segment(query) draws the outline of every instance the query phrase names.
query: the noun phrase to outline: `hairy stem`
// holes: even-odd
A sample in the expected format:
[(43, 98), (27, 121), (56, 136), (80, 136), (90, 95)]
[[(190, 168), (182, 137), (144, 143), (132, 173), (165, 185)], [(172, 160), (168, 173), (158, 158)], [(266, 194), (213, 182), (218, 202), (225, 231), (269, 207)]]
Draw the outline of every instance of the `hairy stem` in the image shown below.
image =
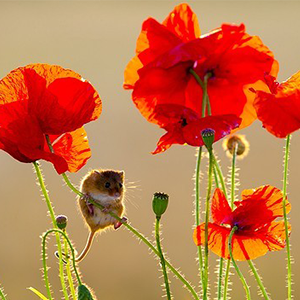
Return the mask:
[(205, 219), (205, 255), (204, 270), (204, 274), (205, 284), (203, 288), (203, 298), (207, 300), (208, 280), (208, 258), (209, 254), (208, 247), (208, 232), (209, 214), (209, 210), (210, 204), (209, 202), (211, 197), (212, 185), (213, 162), (213, 157), (212, 150), (209, 150), (209, 162), (208, 181), (208, 185), (206, 198)]
[(156, 217), (155, 232), (156, 239), (157, 249), (160, 255), (160, 260), (163, 274), (164, 278), (165, 286), (168, 300), (171, 300), (171, 295), (168, 277), (167, 273), (165, 260), (161, 246), (160, 237), (160, 221), (161, 217)]
[[(61, 230), (57, 229), (51, 229), (47, 231), (43, 236), (42, 245), (43, 243), (43, 263), (46, 267), (46, 240), (48, 235), (54, 232), (57, 234), (61, 234), (67, 242), (70, 248), (72, 255), (72, 259), (73, 269), (75, 273), (77, 281), (78, 281), (78, 285), (82, 285), (81, 279), (80, 278), (79, 273), (76, 266), (76, 260), (75, 251), (69, 239), (65, 233)], [(47, 267), (46, 268), (47, 270)], [(46, 273), (47, 275), (47, 272)]]
[[(73, 281), (72, 272), (71, 273), (70, 262), (68, 252), (68, 242), (65, 238), (64, 241), (64, 251), (66, 255), (66, 270), (68, 281), (69, 286), (70, 290), (73, 300), (76, 300), (76, 293)], [(65, 230), (62, 231), (66, 234), (67, 237), (67, 234)]]
[(289, 236), (288, 221), (286, 207), (287, 191), (288, 163), (290, 147), (290, 143), (291, 135), (288, 135), (286, 139), (285, 153), (284, 156), (284, 165), (283, 186), (283, 198), (282, 202), (283, 208), (283, 213), (285, 228), (286, 241), (287, 263), (288, 275), (287, 273), (288, 294), (288, 300), (292, 300), (292, 279), (291, 262), (290, 243)]
[(237, 226), (234, 226), (231, 231), (230, 234), (228, 242), (229, 251), (231, 260), (234, 267), (243, 285), (246, 292), (246, 294), (247, 300), (251, 300), (249, 287), (248, 286), (244, 277), (238, 267), (233, 257), (232, 250), (232, 238), (235, 232), (238, 228)]
[[(159, 257), (160, 257), (159, 253), (153, 244), (144, 236), (128, 223), (123, 220), (115, 214), (113, 212), (109, 212), (110, 215), (118, 220), (141, 241), (146, 245)], [(166, 265), (171, 271), (183, 284), (196, 300), (200, 300), (196, 292), (189, 282), (166, 260), (165, 261)], [(65, 173), (62, 174), (62, 175), (68, 187), (75, 193), (80, 197), (84, 197), (84, 195), (78, 190), (74, 187)], [(89, 198), (88, 201), (97, 207), (101, 209), (103, 209), (103, 208), (99, 203), (95, 202), (93, 198)]]
[[(39, 183), (40, 186), (47, 205), (50, 216), (52, 221), (53, 227), (57, 229), (57, 227), (55, 215), (46, 187), (44, 181), (43, 176), (38, 163), (37, 162), (33, 162)], [(56, 233), (57, 250), (58, 248), (59, 258), (59, 275), (62, 288), (65, 299), (65, 300), (69, 300), (67, 289), (65, 283), (63, 266), (62, 255), (62, 247), (59, 235), (57, 234)], [(47, 293), (51, 300), (51, 295), (50, 286), (48, 282), (48, 285), (46, 284)]]
[(250, 260), (248, 260), (248, 263), (258, 284), (262, 293), (263, 297), (264, 295), (265, 300), (269, 300), (269, 297), (265, 288), (257, 271), (252, 261)]
[(6, 300), (6, 298), (4, 294), (3, 290), (0, 286), (0, 294), (1, 300)]
[[(195, 208), (196, 226), (200, 226), (200, 166), (202, 154), (202, 147), (199, 147), (196, 166), (195, 183)], [(197, 246), (198, 257), (199, 271), (200, 279), (202, 283), (202, 287), (203, 285), (203, 262), (201, 245)]]

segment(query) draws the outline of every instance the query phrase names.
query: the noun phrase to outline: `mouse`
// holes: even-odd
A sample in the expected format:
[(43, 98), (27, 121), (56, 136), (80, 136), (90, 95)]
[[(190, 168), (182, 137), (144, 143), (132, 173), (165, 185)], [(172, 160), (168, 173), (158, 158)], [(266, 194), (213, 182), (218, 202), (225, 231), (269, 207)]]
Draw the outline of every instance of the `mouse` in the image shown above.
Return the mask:
[[(124, 204), (123, 202), (125, 190), (124, 181), (124, 171), (107, 170), (97, 169), (89, 172), (81, 181), (80, 190), (84, 196), (78, 198), (79, 207), (84, 220), (89, 229), (89, 235), (85, 246), (82, 252), (76, 259), (77, 262), (82, 261), (87, 254), (91, 247), (95, 234), (99, 231), (111, 226), (117, 229), (125, 222), (127, 221), (127, 218), (122, 216), (124, 212)], [(96, 202), (103, 206), (103, 210), (89, 202), (89, 198), (91, 198)], [(122, 219), (122, 222), (111, 216), (108, 212), (112, 212)]]

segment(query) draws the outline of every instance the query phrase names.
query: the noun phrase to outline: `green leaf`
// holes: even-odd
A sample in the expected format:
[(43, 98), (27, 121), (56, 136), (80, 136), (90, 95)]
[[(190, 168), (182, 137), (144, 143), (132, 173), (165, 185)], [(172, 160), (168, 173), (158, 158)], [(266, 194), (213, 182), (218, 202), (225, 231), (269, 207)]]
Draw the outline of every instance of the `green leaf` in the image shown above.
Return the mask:
[(28, 290), (32, 291), (34, 293), (39, 297), (40, 297), (40, 299), (44, 300), (48, 300), (48, 298), (46, 297), (40, 292), (34, 288), (33, 287), (29, 287)]
[(77, 293), (78, 291), (78, 300), (93, 300), (93, 298), (88, 288), (84, 285), (79, 285), (78, 288)]

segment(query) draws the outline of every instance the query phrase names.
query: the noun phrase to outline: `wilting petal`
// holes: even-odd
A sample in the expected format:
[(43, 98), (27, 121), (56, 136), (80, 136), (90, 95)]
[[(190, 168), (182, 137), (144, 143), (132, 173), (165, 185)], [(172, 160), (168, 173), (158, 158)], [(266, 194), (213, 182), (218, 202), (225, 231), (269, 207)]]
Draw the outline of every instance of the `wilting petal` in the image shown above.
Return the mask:
[(68, 172), (76, 172), (83, 167), (91, 156), (91, 152), (88, 141), (86, 133), (84, 128), (80, 128), (75, 131), (68, 133), (66, 133), (59, 137), (53, 136), (49, 138), (53, 141), (53, 147), (55, 154), (63, 158), (67, 164)]

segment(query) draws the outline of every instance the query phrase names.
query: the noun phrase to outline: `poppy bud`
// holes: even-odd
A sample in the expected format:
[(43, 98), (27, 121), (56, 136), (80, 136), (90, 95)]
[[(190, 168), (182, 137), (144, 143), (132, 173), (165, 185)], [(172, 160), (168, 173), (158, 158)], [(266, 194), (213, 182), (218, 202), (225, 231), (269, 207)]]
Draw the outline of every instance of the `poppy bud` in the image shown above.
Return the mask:
[(210, 150), (212, 149), (212, 145), (214, 141), (215, 135), (215, 130), (211, 129), (212, 128), (208, 128), (203, 130), (202, 131), (201, 133), (203, 141), (208, 150)]
[(159, 219), (166, 210), (168, 205), (169, 197), (167, 194), (161, 193), (156, 193), (153, 195), (153, 199), (152, 204), (153, 210), (156, 215)]
[(91, 293), (88, 288), (85, 285), (81, 284), (83, 285), (79, 285), (77, 291), (77, 296), (78, 300), (93, 300), (93, 297)]
[(225, 139), (223, 143), (223, 149), (227, 152), (227, 156), (232, 157), (235, 150), (238, 158), (242, 159), (243, 158), (248, 154), (249, 150), (249, 143), (245, 138), (245, 136), (241, 135), (234, 135), (227, 138)]
[(65, 215), (58, 215), (56, 218), (56, 223), (58, 228), (62, 230), (64, 230), (66, 228), (68, 219), (67, 218)]

